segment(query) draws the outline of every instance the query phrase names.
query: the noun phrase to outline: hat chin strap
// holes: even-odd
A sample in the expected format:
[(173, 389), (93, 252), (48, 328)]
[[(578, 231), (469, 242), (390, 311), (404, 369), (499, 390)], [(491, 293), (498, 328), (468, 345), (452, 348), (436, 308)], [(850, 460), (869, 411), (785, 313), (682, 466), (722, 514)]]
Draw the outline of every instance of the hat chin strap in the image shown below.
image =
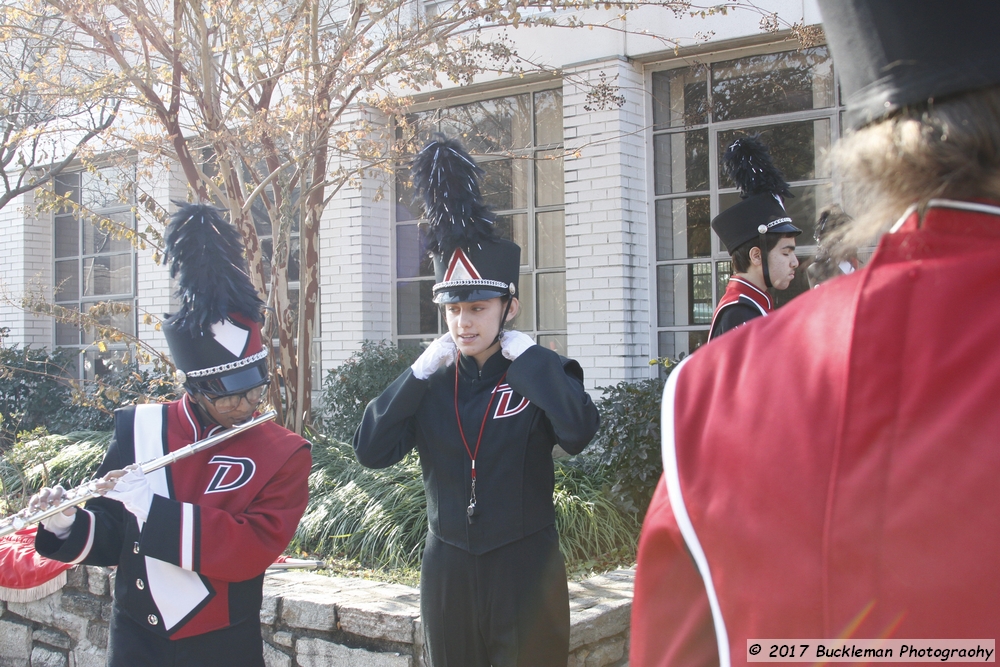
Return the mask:
[(763, 276), (766, 289), (769, 290), (773, 288), (769, 275), (769, 270), (767, 261), (766, 240), (766, 227), (762, 225), (758, 228), (761, 259), (761, 264), (763, 272)]
[(497, 335), (490, 345), (492, 345), (500, 341), (509, 312), (512, 300), (512, 298), (507, 298), (506, 303), (500, 322)]

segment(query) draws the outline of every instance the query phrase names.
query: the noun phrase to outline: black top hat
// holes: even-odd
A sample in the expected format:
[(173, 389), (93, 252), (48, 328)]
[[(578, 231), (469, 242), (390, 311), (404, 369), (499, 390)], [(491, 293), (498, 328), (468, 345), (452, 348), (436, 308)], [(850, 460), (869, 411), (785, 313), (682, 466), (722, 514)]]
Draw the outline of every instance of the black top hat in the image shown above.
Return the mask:
[(510, 241), (496, 237), (492, 212), (483, 204), (478, 182), (484, 173), (458, 141), (439, 135), (421, 150), (414, 160), (411, 170), (416, 195), (421, 197), (430, 228), (428, 249), (434, 260), (436, 283), (432, 288), (434, 303), (449, 303), (478, 301), (504, 296), (517, 296), (520, 261), (520, 247)]
[(710, 224), (729, 252), (733, 253), (739, 246), (765, 233), (786, 234), (800, 234), (801, 230), (792, 224), (792, 220), (785, 211), (783, 198), (793, 197), (780, 171), (774, 166), (767, 148), (755, 135), (738, 139), (726, 149), (723, 159), (723, 165), (729, 175), (741, 189), (741, 201), (717, 215)]
[(214, 207), (198, 204), (181, 204), (167, 228), (165, 236), (166, 254), (170, 262), (170, 275), (178, 279), (178, 297), (182, 304), (177, 313), (167, 316), (162, 328), (180, 379), (194, 392), (206, 391), (218, 395), (239, 393), (268, 382), (267, 347), (263, 345), (260, 328), (263, 305), (246, 272), (246, 263), (239, 233), (221, 217)]
[(1000, 8), (989, 2), (922, 0), (818, 0), (824, 27), (847, 105), (847, 122), (855, 129), (891, 114), (905, 106), (922, 104), (930, 100), (1000, 84)]

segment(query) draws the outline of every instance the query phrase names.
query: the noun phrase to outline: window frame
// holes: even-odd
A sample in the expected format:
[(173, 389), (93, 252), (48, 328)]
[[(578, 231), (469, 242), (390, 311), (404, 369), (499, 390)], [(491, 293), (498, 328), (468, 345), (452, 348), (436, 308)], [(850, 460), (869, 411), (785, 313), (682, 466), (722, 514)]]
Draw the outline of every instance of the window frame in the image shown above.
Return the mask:
[[(834, 145), (843, 133), (842, 119), (844, 110), (836, 67), (831, 63), (833, 81), (832, 102), (829, 107), (719, 121), (713, 119), (712, 65), (718, 63), (756, 56), (762, 56), (794, 51), (787, 42), (772, 42), (767, 44), (715, 51), (690, 57), (680, 57), (648, 64), (644, 71), (645, 87), (647, 188), (648, 256), (650, 295), (649, 331), (651, 348), (658, 357), (663, 355), (660, 344), (661, 334), (708, 332), (711, 323), (659, 326), (660, 291), (658, 272), (662, 266), (684, 266), (703, 263), (712, 264), (712, 312), (720, 299), (719, 265), (731, 259), (714, 230), (710, 230), (710, 251), (708, 256), (693, 258), (688, 257), (659, 260), (657, 256), (657, 227), (656, 208), (659, 201), (708, 196), (710, 221), (720, 213), (720, 197), (740, 192), (736, 187), (720, 187), (718, 133), (752, 127), (761, 127), (827, 119), (830, 123), (830, 146)], [(707, 189), (656, 194), (655, 187), (656, 165), (653, 147), (656, 137), (693, 131), (706, 130), (708, 134), (708, 162), (709, 180)], [(657, 128), (654, 123), (653, 77), (656, 73), (695, 66), (701, 65), (707, 68), (705, 81), (707, 117), (702, 123)], [(831, 176), (789, 181), (793, 188), (830, 186), (830, 201), (840, 201), (840, 188)], [(816, 251), (815, 240), (802, 234), (797, 241), (796, 253), (801, 259), (813, 256)]]
[[(522, 246), (520, 280), (522, 293), (526, 278), (531, 278), (532, 324), (530, 328), (521, 326), (515, 321), (516, 328), (536, 338), (560, 337), (565, 345), (567, 329), (540, 329), (537, 295), (538, 276), (546, 274), (566, 274), (565, 255), (561, 266), (537, 267), (537, 215), (551, 212), (562, 212), (565, 232), (565, 192), (560, 203), (541, 205), (536, 203), (536, 180), (535, 167), (538, 155), (548, 151), (563, 150), (565, 142), (537, 144), (537, 137), (535, 95), (549, 91), (562, 92), (561, 82), (557, 85), (549, 82), (529, 84), (506, 88), (488, 90), (477, 94), (452, 96), (441, 100), (411, 105), (406, 112), (413, 114), (436, 111), (503, 98), (511, 98), (526, 94), (530, 96), (531, 108), (530, 130), (531, 136), (530, 146), (486, 154), (471, 153), (479, 165), (495, 161), (524, 159), (528, 173), (525, 186), (525, 206), (493, 210), (497, 217), (523, 215), (527, 217), (528, 239)], [(423, 218), (398, 221), (395, 204), (399, 201), (395, 171), (391, 180), (390, 196), (393, 203), (390, 227), (390, 284), (391, 338), (397, 346), (416, 345), (442, 335), (447, 331), (443, 316), (437, 312), (437, 333), (400, 334), (398, 310), (399, 304), (398, 289), (401, 281), (434, 282), (434, 276), (418, 276), (403, 278), (398, 277), (398, 256), (397, 229), (399, 225), (424, 225)]]
[[(116, 251), (108, 253), (85, 252), (85, 225), (94, 224), (74, 211), (64, 211), (60, 209), (53, 212), (51, 220), (52, 237), (53, 303), (63, 308), (71, 309), (75, 308), (81, 313), (86, 313), (89, 308), (102, 302), (126, 303), (130, 306), (131, 336), (137, 335), (138, 329), (137, 297), (138, 269), (138, 255), (135, 245), (130, 242), (128, 252)], [(126, 254), (129, 256), (129, 278), (131, 288), (129, 292), (86, 295), (84, 274), (87, 260)], [(53, 318), (51, 333), (54, 348), (76, 351), (76, 364), (74, 379), (92, 381), (99, 377), (93, 367), (93, 359), (108, 354), (118, 354), (129, 351), (132, 346), (128, 343), (108, 343), (106, 351), (101, 351), (94, 341), (86, 342), (92, 337), (84, 327), (77, 328), (77, 343), (59, 343), (59, 322)], [(98, 171), (127, 168), (131, 170), (132, 203), (119, 202), (114, 205), (100, 208), (84, 208), (91, 214), (109, 217), (127, 212), (131, 217), (131, 231), (137, 231), (138, 222), (135, 206), (135, 189), (138, 183), (137, 165), (132, 161), (125, 165), (110, 164), (98, 167)], [(75, 299), (59, 300), (55, 282), (57, 264), (72, 259), (76, 259), (78, 288)], [(75, 255), (56, 256), (56, 234), (58, 219), (68, 217), (75, 218), (78, 250)], [(78, 168), (63, 173), (56, 177), (57, 182), (71, 176), (77, 179), (75, 187), (79, 196), (75, 203), (79, 206), (84, 207), (84, 177), (88, 169)], [(130, 175), (122, 175), (121, 183), (125, 184)]]

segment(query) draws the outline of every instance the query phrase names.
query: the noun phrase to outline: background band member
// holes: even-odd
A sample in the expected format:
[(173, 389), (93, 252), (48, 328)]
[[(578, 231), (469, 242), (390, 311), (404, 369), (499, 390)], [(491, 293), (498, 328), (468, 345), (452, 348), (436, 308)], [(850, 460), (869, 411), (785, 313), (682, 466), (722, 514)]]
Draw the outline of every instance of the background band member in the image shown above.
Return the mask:
[[(174, 215), (165, 236), (172, 277), (178, 277), (181, 310), (166, 320), (163, 330), (186, 392), (177, 402), (133, 406), (116, 411), (114, 436), (98, 474), (107, 475), (106, 496), (89, 501), (84, 509), (73, 508), (44, 521), (35, 539), (38, 553), (65, 562), (117, 567), (108, 652), (109, 666), (243, 667), (264, 665), (259, 615), (264, 571), (286, 547), (306, 506), (311, 459), (309, 443), (273, 422), (261, 423), (217, 445), (147, 475), (136, 469), (123, 475), (123, 468), (159, 457), (252, 418), (268, 386), (267, 349), (261, 339), (262, 304), (246, 275), (239, 234), (209, 206), (184, 204)], [(30, 501), (37, 508), (59, 500), (62, 489), (44, 489)]]
[(587, 445), (598, 428), (598, 412), (583, 388), (583, 373), (578, 363), (538, 345), (523, 333), (503, 330), (504, 323), (518, 312), (519, 246), (495, 237), (491, 213), (481, 205), (478, 182), (482, 172), (457, 142), (439, 139), (424, 148), (413, 163), (414, 182), (431, 223), (431, 246), (437, 281), (433, 288), (434, 301), (442, 305), (449, 332), (432, 343), (410, 368), (368, 406), (353, 441), (359, 462), (370, 467), (389, 467), (415, 448), (419, 453), (428, 505), (429, 530), (421, 569), (421, 614), (429, 663), (435, 667), (495, 667), (565, 665), (568, 657), (569, 615), (566, 574), (555, 528), (553, 445), (575, 454)]
[(1000, 389), (1000, 40), (1000, 13), (972, 11), (973, 5), (895, 0), (820, 0), (820, 9), (854, 130), (837, 149), (840, 173), (851, 175), (858, 240), (887, 230), (867, 266), (798, 297), (773, 316), (690, 357), (670, 375), (663, 402), (664, 479), (651, 502), (640, 542), (632, 623), (631, 666), (743, 664), (752, 638), (850, 638), (975, 639), (994, 636), (1000, 624), (1000, 485), (1000, 412), (995, 408)]
[(754, 136), (739, 138), (728, 147), (723, 157), (723, 168), (741, 190), (741, 201), (721, 213), (710, 224), (732, 256), (732, 275), (714, 313), (709, 336), (710, 340), (754, 318), (770, 314), (775, 308), (770, 290), (785, 290), (790, 285), (799, 262), (795, 254), (795, 237), (801, 233), (784, 210), (784, 199), (792, 196), (781, 172), (774, 166), (767, 147)]
[(851, 274), (860, 267), (857, 248), (844, 243), (840, 240), (840, 234), (851, 219), (838, 204), (832, 204), (821, 211), (817, 221), (815, 238), (818, 248), (813, 260), (806, 269), (809, 283), (811, 289), (834, 277)]

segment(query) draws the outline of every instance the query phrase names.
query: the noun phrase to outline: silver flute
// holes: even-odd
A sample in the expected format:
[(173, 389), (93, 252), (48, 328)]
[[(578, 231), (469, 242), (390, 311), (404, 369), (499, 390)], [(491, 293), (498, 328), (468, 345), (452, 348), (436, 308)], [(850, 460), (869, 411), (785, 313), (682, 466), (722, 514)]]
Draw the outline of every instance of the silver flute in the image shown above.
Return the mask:
[[(11, 534), (27, 526), (36, 524), (69, 508), (80, 505), (91, 499), (103, 495), (97, 491), (97, 484), (101, 479), (95, 479), (67, 491), (60, 503), (43, 510), (31, 511), (29, 507), (9, 517), (0, 520), (0, 538)], [(138, 466), (145, 475), (196, 453), (212, 447), (259, 424), (275, 419), (278, 412), (271, 410), (246, 422), (234, 426), (206, 439), (193, 443), (161, 457), (142, 463)]]

